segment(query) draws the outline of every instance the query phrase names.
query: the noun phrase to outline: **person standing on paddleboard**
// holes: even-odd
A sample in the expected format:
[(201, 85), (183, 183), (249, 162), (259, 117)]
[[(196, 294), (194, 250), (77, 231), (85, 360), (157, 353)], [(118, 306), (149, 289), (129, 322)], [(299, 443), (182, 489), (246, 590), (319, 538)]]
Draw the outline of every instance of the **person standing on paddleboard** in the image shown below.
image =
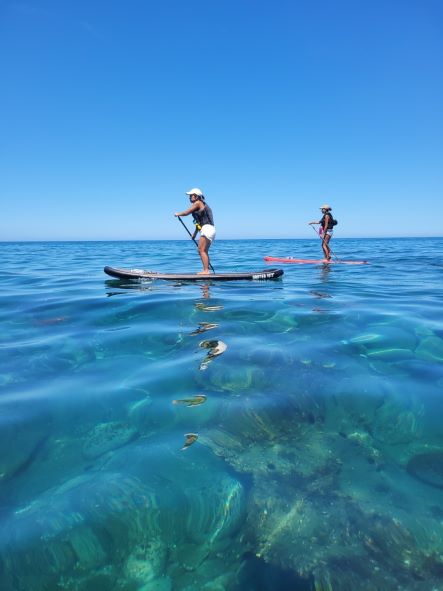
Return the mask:
[(325, 257), (326, 262), (331, 260), (331, 251), (329, 247), (329, 242), (333, 235), (333, 229), (335, 224), (334, 219), (331, 213), (331, 208), (329, 205), (325, 204), (320, 207), (320, 209), (323, 215), (321, 219), (322, 220), (310, 222), (309, 225), (320, 224), (319, 235), (322, 240), (322, 247)]
[(198, 250), (202, 261), (203, 269), (199, 274), (210, 274), (209, 268), (210, 264), (208, 251), (216, 235), (212, 211), (210, 207), (205, 202), (205, 198), (201, 190), (196, 187), (186, 192), (191, 202), (191, 206), (186, 211), (174, 213), (175, 217), (180, 217), (192, 214), (195, 225), (195, 230), (192, 236), (193, 241), (200, 231), (200, 236), (198, 244)]

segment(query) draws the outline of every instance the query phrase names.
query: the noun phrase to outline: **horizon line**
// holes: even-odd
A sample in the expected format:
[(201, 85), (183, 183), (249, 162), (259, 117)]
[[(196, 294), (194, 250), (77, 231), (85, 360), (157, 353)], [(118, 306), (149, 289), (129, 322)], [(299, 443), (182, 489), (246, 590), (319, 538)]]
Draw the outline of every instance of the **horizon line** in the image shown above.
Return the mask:
[[(1, 244), (16, 243), (63, 242), (148, 242), (152, 241), (159, 242), (187, 242), (190, 238), (139, 238), (97, 239), (58, 239), (14, 239), (4, 240), (0, 239)], [(421, 236), (366, 236), (344, 237), (334, 237), (334, 241), (341, 240), (365, 240), (396, 239), (404, 240), (419, 239), (434, 239), (443, 238), (443, 235), (437, 236)], [(217, 239), (217, 242), (230, 241), (269, 240), (281, 241), (292, 240), (318, 240), (318, 237), (299, 237), (273, 238), (255, 237), (257, 238), (223, 238)]]

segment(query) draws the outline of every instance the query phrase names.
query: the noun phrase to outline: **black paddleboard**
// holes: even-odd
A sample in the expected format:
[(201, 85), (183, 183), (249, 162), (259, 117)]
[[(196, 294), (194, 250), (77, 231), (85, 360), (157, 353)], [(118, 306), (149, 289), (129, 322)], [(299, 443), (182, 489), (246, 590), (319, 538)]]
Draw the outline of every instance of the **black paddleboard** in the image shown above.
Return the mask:
[(267, 269), (259, 271), (243, 272), (201, 274), (183, 273), (163, 273), (138, 269), (122, 269), (105, 266), (104, 272), (113, 277), (121, 279), (151, 279), (197, 281), (210, 280), (215, 281), (250, 280), (265, 280), (277, 278), (284, 274), (282, 269)]

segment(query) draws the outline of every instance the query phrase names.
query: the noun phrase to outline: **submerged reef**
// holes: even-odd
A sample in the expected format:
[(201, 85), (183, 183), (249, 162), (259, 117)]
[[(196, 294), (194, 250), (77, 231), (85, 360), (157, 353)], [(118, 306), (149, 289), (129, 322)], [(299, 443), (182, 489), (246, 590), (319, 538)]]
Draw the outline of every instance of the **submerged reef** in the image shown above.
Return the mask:
[[(211, 567), (226, 578), (227, 562), (242, 552), (240, 545), (231, 539), (240, 529), (245, 519), (245, 496), (242, 484), (222, 472), (212, 473), (208, 464), (204, 476), (191, 480), (195, 469), (186, 462), (180, 462), (175, 454), (167, 453), (167, 461), (158, 461), (141, 446), (136, 446), (129, 455), (129, 449), (116, 453), (108, 467), (125, 466), (129, 456), (133, 458), (132, 475), (114, 470), (77, 477), (54, 489), (49, 490), (26, 506), (17, 510), (5, 521), (0, 538), (0, 589), (7, 591), (40, 591), (52, 589), (87, 591), (98, 589), (105, 591), (185, 589), (196, 577), (194, 573), (205, 562), (212, 562), (221, 551), (227, 557)], [(200, 574), (198, 579), (202, 586), (209, 581), (210, 568), (207, 563), (205, 575)], [(180, 481), (173, 478), (175, 464), (177, 473), (190, 482), (183, 487)], [(207, 464), (207, 457), (201, 457), (200, 465)], [(218, 573), (212, 569), (211, 577)]]
[(283, 404), (276, 391), (265, 401), (263, 395), (243, 396), (220, 409), (218, 426), (207, 430), (201, 441), (236, 471), (252, 479), (247, 509), (247, 543), (259, 559), (279, 569), (295, 573), (318, 591), (381, 591), (395, 591), (402, 589), (425, 591), (438, 587), (443, 571), (443, 523), (435, 520), (430, 510), (431, 498), (417, 503), (417, 495), (423, 495), (422, 491), (414, 491), (408, 473), (434, 486), (443, 486), (442, 454), (421, 454), (410, 460), (406, 471), (404, 461), (405, 450), (420, 439), (423, 429), (423, 407), (413, 395), (398, 399), (382, 380), (376, 379), (360, 386), (357, 380), (337, 377), (336, 396), (314, 396), (298, 390)]
[[(200, 322), (198, 330), (177, 339), (174, 326), (161, 346), (162, 371), (152, 371), (151, 361), (156, 359), (156, 335), (140, 336), (137, 344), (145, 348), (132, 374), (123, 378), (112, 399), (102, 396), (94, 408), (75, 418), (61, 404), (58, 418), (19, 426), (6, 419), (0, 442), (12, 451), (0, 459), (3, 519), (0, 534), (0, 590), (5, 591), (258, 591), (432, 591), (441, 589), (443, 577), (443, 448), (423, 440), (430, 414), (418, 392), (401, 379), (410, 372), (421, 373), (427, 362), (442, 362), (442, 339), (432, 332), (409, 332), (401, 326), (377, 323), (362, 331), (349, 323), (347, 339), (318, 346), (318, 330), (328, 326), (324, 315), (263, 312), (252, 315), (257, 329), (269, 337), (274, 332), (287, 335), (286, 346), (268, 345), (254, 334), (244, 349), (235, 346), (235, 335), (203, 341), (196, 352), (196, 335), (222, 326)], [(100, 348), (77, 361), (110, 373), (114, 363), (111, 351)], [(250, 329), (251, 312), (243, 307), (227, 314), (246, 335)], [(184, 351), (189, 336), (191, 354), (180, 363), (180, 378), (174, 371), (176, 350)], [(221, 312), (222, 306), (200, 305), (194, 313)], [(317, 298), (328, 299), (323, 292), (310, 292)], [(116, 376), (127, 364), (123, 357)]]
[(101, 475), (87, 476), (75, 478), (54, 490), (50, 490), (27, 506), (16, 511), (5, 524), (1, 538), (1, 563), (0, 578), (1, 588), (28, 591), (35, 589), (57, 589), (62, 581), (75, 577), (77, 579), (88, 578), (92, 571), (106, 578), (106, 567), (115, 576), (117, 568), (128, 558), (131, 547), (143, 542), (147, 543), (158, 529), (158, 524), (150, 518), (155, 502), (152, 492), (136, 479), (115, 473), (106, 473)]
[(443, 489), (443, 451), (430, 451), (432, 452), (418, 454), (410, 458), (407, 464), (407, 472), (419, 480), (431, 486), (438, 488)]

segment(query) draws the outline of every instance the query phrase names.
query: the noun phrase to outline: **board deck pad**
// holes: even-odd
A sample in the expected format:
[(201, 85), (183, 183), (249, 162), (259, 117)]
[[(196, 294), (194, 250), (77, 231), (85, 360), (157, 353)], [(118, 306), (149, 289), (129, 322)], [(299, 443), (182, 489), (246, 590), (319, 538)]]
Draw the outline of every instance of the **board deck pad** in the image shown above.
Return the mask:
[(264, 260), (268, 262), (278, 263), (282, 263), (289, 264), (287, 263), (298, 264), (335, 264), (358, 265), (362, 265), (369, 263), (366, 261), (347, 261), (338, 259), (336, 260), (316, 259), (303, 259), (291, 257), (279, 257), (265, 256)]
[(197, 281), (207, 280), (218, 281), (247, 280), (262, 280), (275, 279), (283, 275), (283, 270), (279, 269), (266, 269), (258, 271), (241, 272), (201, 274), (191, 273), (163, 273), (139, 269), (127, 269), (115, 268), (108, 266), (104, 266), (104, 272), (110, 276), (121, 279), (153, 279), (174, 280)]

